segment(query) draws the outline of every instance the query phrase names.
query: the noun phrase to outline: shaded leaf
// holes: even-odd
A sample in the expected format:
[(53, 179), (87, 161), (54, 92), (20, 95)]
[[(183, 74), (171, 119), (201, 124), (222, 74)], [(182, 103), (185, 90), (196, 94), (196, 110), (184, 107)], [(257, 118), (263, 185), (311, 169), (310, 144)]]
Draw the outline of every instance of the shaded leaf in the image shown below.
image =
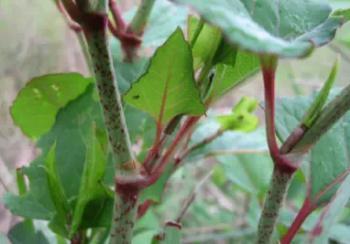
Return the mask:
[(348, 176), (340, 186), (330, 203), (326, 206), (312, 232), (312, 243), (327, 243), (330, 235), (332, 231), (328, 226), (333, 226), (336, 222), (337, 218), (343, 210), (345, 206), (348, 202), (350, 198), (350, 176)]
[(192, 61), (190, 48), (184, 38), (181, 30), (177, 29), (170, 37), (166, 43), (158, 49), (153, 58), (148, 69), (147, 73), (142, 76), (131, 88), (124, 97), (125, 101), (134, 106), (148, 113), (158, 122), (163, 125), (170, 121), (175, 115), (183, 114), (200, 115), (204, 113), (205, 108), (200, 99), (199, 92), (196, 87), (193, 74)]
[[(104, 141), (105, 145), (107, 141), (104, 128), (100, 105), (95, 99), (96, 95), (93, 87), (91, 84), (84, 94), (73, 101), (58, 113), (55, 125), (49, 133), (40, 138), (37, 145), (43, 153), (28, 167), (23, 169), (24, 174), (28, 177), (30, 184), (28, 192), (22, 196), (16, 196), (12, 194), (7, 194), (4, 199), (5, 204), (14, 214), (29, 218), (52, 221), (50, 227), (58, 232), (60, 226), (56, 216), (57, 211), (51, 197), (50, 188), (47, 179), (47, 172), (44, 167), (47, 156), (51, 148), (55, 143), (55, 158), (56, 162), (57, 176), (60, 180), (64, 193), (69, 201), (70, 206), (73, 208), (80, 191), (80, 185), (83, 173), (87, 153), (88, 155), (87, 138), (91, 131), (92, 125), (96, 125), (96, 129), (100, 132), (99, 140)], [(82, 221), (84, 228), (92, 224), (100, 226), (108, 226), (111, 220), (102, 217), (108, 214), (113, 203), (109, 202), (104, 198), (90, 203), (88, 207), (95, 211), (92, 211), (94, 222), (89, 221), (91, 216), (85, 215)], [(109, 184), (113, 182), (113, 174), (108, 178), (104, 177), (104, 183)], [(104, 154), (108, 155), (108, 151), (104, 151)], [(107, 167), (113, 168), (113, 164)], [(102, 209), (107, 212), (97, 210)], [(111, 159), (108, 163), (111, 164)]]
[(222, 63), (217, 65), (211, 93), (211, 97), (215, 99), (220, 97), (250, 77), (258, 72), (260, 65), (258, 58), (254, 55), (242, 51), (238, 51), (236, 55), (234, 64), (227, 65)]
[(249, 193), (254, 194), (264, 193), (268, 188), (272, 172), (273, 164), (268, 154), (241, 154), (243, 155), (229, 156), (221, 156), (217, 157), (218, 160), (225, 173), (226, 179), (233, 183), (243, 190)]
[[(196, 40), (192, 49), (194, 64), (194, 68), (195, 70), (203, 66), (208, 62), (212, 62), (215, 54), (221, 42), (222, 36), (221, 32), (218, 28), (211, 26), (207, 24), (204, 24)], [(188, 39), (191, 41), (197, 29), (197, 27), (200, 23), (198, 19), (192, 16), (190, 16), (188, 20)]]
[[(84, 213), (87, 209), (87, 205), (92, 202), (97, 200), (101, 200), (104, 198), (108, 198), (107, 191), (103, 185), (102, 181), (105, 173), (107, 159), (105, 154), (96, 136), (96, 130), (94, 125), (91, 130), (90, 134), (86, 143), (86, 154), (84, 167), (83, 172), (81, 179), (80, 188), (79, 193), (77, 197), (77, 202), (75, 206), (74, 211), (70, 233), (71, 238), (74, 235), (80, 226)], [(89, 219), (90, 224), (89, 226), (96, 224), (96, 219)], [(98, 212), (98, 208), (93, 211)], [(113, 195), (109, 197), (113, 199)], [(99, 205), (95, 205), (96, 207)]]
[(62, 74), (53, 74), (37, 77), (28, 82), (26, 86), (20, 91), (11, 109), (11, 113), (15, 123), (19, 126), (26, 135), (33, 138), (37, 138), (50, 130), (50, 128), (54, 125), (57, 112), (66, 105), (84, 92), (89, 84), (93, 81), (77, 73), (64, 73)]
[(9, 231), (8, 236), (12, 244), (21, 244), (25, 243), (32, 244), (49, 244), (48, 240), (46, 238), (43, 234), (42, 232), (36, 231), (32, 223), (28, 221), (24, 221), (16, 225)]
[(45, 167), (51, 199), (56, 209), (56, 213), (53, 219), (50, 224), (52, 227), (54, 229), (63, 236), (68, 237), (67, 224), (67, 217), (69, 213), (70, 208), (66, 197), (60, 180), (57, 172), (55, 154), (55, 145), (53, 145), (49, 151), (47, 156), (45, 160)]
[(307, 55), (314, 46), (318, 46), (328, 43), (334, 36), (335, 30), (342, 23), (339, 18), (329, 17), (331, 9), (326, 0), (313, 0), (309, 1), (297, 0), (288, 0), (274, 1), (266, 0), (260, 1), (248, 0), (244, 1), (240, 0), (225, 1), (217, 0), (204, 1), (192, 0), (176, 0), (176, 2), (190, 5), (202, 15), (209, 22), (221, 28), (228, 39), (233, 43), (244, 49), (258, 53), (270, 54), (285, 57), (298, 57)]

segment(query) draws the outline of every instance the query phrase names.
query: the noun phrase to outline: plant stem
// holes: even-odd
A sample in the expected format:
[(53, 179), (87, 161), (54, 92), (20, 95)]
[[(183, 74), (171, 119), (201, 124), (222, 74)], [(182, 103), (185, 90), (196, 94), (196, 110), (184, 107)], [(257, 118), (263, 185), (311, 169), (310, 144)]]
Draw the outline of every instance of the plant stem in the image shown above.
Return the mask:
[(115, 213), (113, 217), (112, 234), (110, 244), (130, 244), (133, 236), (133, 229), (136, 218), (137, 211), (138, 195), (138, 190), (130, 189), (127, 185), (123, 186), (116, 184), (116, 187), (119, 197), (116, 198), (115, 203)]
[(294, 152), (302, 151), (306, 151), (319, 140), (321, 136), (327, 132), (350, 108), (350, 85), (348, 85), (330, 102), (325, 107), (322, 111), (320, 115), (311, 127), (305, 133), (305, 134), (292, 150)]
[(121, 169), (123, 165), (132, 164), (134, 163), (134, 158), (131, 149), (130, 139), (126, 123), (119, 90), (116, 86), (117, 83), (115, 78), (115, 74), (108, 45), (107, 30), (107, 19), (101, 15), (101, 24), (100, 28), (96, 28), (90, 29), (89, 26), (84, 26), (84, 31), (93, 67), (101, 104), (103, 109), (105, 122), (112, 150), (117, 160), (117, 167)]
[(277, 167), (274, 167), (273, 175), (272, 178), (269, 190), (268, 195), (265, 201), (263, 210), (260, 219), (258, 227), (258, 233), (257, 244), (267, 244), (271, 243), (271, 241), (275, 225), (278, 217), (279, 211), (281, 207), (287, 190), (288, 184), (290, 180), (292, 175), (288, 173), (280, 171)]
[(271, 241), (278, 216), (285, 195), (288, 187), (288, 184), (293, 174), (298, 167), (291, 162), (289, 160), (286, 155), (281, 154), (278, 146), (275, 134), (275, 124), (274, 120), (275, 106), (275, 73), (277, 65), (277, 61), (276, 57), (265, 57), (261, 60), (264, 83), (265, 101), (265, 112), (266, 128), (267, 140), (270, 154), (274, 162), (274, 169), (268, 195), (265, 202), (258, 226), (258, 234), (257, 243), (262, 244), (269, 244)]
[(305, 220), (308, 216), (312, 213), (316, 206), (313, 205), (311, 201), (307, 198), (304, 202), (302, 207), (299, 211), (291, 226), (289, 227), (288, 231), (284, 237), (282, 238), (280, 243), (283, 244), (287, 244), (291, 243), (291, 242)]
[(149, 17), (151, 13), (153, 7), (156, 0), (142, 0), (142, 1), (138, 8), (136, 13), (131, 22), (128, 28), (128, 31), (140, 36), (142, 35), (145, 27), (147, 23)]
[[(86, 18), (92, 18), (86, 23), (82, 23), (88, 48), (91, 58), (91, 62), (93, 67), (100, 100), (103, 109), (104, 119), (108, 134), (109, 140), (116, 162), (118, 174), (131, 173), (137, 173), (134, 157), (131, 150), (131, 145), (128, 131), (126, 123), (120, 94), (116, 84), (115, 74), (108, 44), (107, 29), (108, 20), (106, 15), (88, 14)], [(136, 211), (137, 193), (136, 191), (132, 197), (124, 197), (127, 195), (123, 191), (129, 192), (130, 189), (119, 189), (116, 185), (116, 196), (113, 220), (113, 226), (111, 239), (111, 243), (116, 244), (127, 243), (131, 243), (132, 233), (135, 218), (133, 212)]]
[(109, 0), (109, 6), (113, 16), (116, 27), (120, 32), (125, 31), (126, 27), (126, 24), (123, 18), (120, 10), (115, 0)]

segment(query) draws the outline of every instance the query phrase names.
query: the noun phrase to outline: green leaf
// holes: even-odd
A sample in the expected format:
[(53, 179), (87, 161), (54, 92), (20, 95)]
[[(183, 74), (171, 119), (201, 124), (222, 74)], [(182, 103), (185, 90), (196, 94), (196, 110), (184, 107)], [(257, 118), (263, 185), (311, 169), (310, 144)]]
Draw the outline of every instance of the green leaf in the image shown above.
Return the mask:
[(243, 97), (237, 105), (233, 109), (231, 114), (227, 115), (219, 116), (218, 121), (221, 126), (221, 130), (233, 130), (242, 131), (246, 132), (253, 131), (257, 128), (259, 120), (253, 113), (257, 107), (258, 101), (254, 99), (247, 97)]
[[(222, 36), (221, 32), (218, 28), (211, 26), (207, 24), (204, 24), (196, 40), (192, 49), (194, 64), (194, 69), (196, 70), (204, 65), (208, 62), (212, 62), (215, 54), (221, 42)], [(194, 36), (198, 26), (200, 23), (198, 19), (192, 16), (190, 16), (188, 20), (188, 39), (191, 40)]]
[[(348, 141), (350, 140), (350, 114), (348, 113), (343, 117), (325, 134), (321, 138), (311, 150), (307, 159), (310, 164), (310, 176), (307, 182), (310, 186), (308, 194), (311, 201), (319, 206), (330, 201), (333, 196), (336, 192), (339, 186), (339, 182), (346, 174), (350, 167), (350, 160), (348, 150), (350, 150)], [(283, 99), (277, 103), (276, 122), (276, 126), (279, 137), (284, 141), (288, 136), (300, 123), (306, 110), (307, 110), (314, 99), (314, 97), (298, 97), (294, 98)], [(335, 97), (333, 93), (331, 97)]]
[(170, 37), (165, 44), (158, 49), (153, 58), (147, 72), (137, 81), (127, 93), (124, 98), (126, 102), (148, 113), (159, 123), (164, 125), (177, 115), (182, 114), (200, 115), (205, 112), (205, 108), (200, 99), (199, 92), (196, 87), (194, 79), (191, 51), (180, 29), (177, 29)]
[(89, 84), (92, 83), (92, 80), (76, 73), (67, 73), (65, 74), (51, 74), (34, 78), (20, 91), (11, 109), (11, 113), (15, 123), (19, 126), (26, 135), (32, 138), (37, 138), (50, 130), (50, 129), (54, 124), (57, 112), (66, 105), (84, 92)]
[(218, 160), (225, 173), (226, 179), (236, 185), (243, 190), (249, 193), (259, 195), (257, 194), (264, 193), (268, 188), (270, 179), (272, 172), (272, 166), (273, 164), (268, 154), (240, 154), (242, 155), (230, 156), (221, 156), (217, 157)]
[[(71, 238), (75, 234), (79, 227), (82, 221), (83, 215), (89, 202), (103, 198), (108, 198), (108, 196), (105, 189), (102, 185), (102, 181), (105, 173), (107, 159), (96, 136), (95, 126), (89, 134), (91, 134), (88, 139), (86, 143), (86, 150), (87, 154), (85, 160), (83, 172), (81, 179), (80, 188), (76, 205), (75, 205), (71, 229), (70, 234)], [(90, 219), (91, 222), (95, 222), (97, 219)], [(96, 212), (98, 209), (95, 209)]]
[(284, 57), (301, 57), (306, 55), (312, 51), (313, 47), (323, 45), (329, 42), (334, 36), (336, 29), (341, 23), (341, 19), (336, 17), (329, 17), (331, 9), (326, 0), (312, 0), (308, 1), (298, 0), (283, 0), (277, 1), (263, 0), (259, 1), (249, 0), (233, 0), (229, 1), (215, 0), (206, 1), (190, 0), (176, 0), (176, 2), (190, 5), (196, 10), (209, 22), (219, 27), (223, 32), (228, 40), (242, 48), (251, 51), (255, 53), (273, 55)]
[(350, 198), (350, 176), (348, 176), (340, 186), (332, 200), (327, 207), (323, 210), (319, 219), (316, 225), (313, 230), (313, 243), (328, 243), (328, 239), (331, 233), (331, 228), (328, 227), (336, 224), (337, 218), (343, 210)]
[(24, 221), (16, 225), (9, 231), (8, 236), (12, 244), (22, 244), (26, 243), (31, 244), (49, 244), (49, 242), (43, 234), (42, 232), (38, 231), (36, 231), (33, 225), (30, 221)]
[(303, 119), (303, 124), (309, 128), (311, 127), (320, 114), (324, 106), (327, 101), (329, 94), (335, 82), (338, 71), (338, 59), (333, 66), (333, 67), (326, 82), (325, 83), (312, 104), (306, 113)]
[[(27, 167), (23, 169), (24, 174), (28, 177), (30, 183), (30, 187), (27, 193), (22, 196), (16, 196), (12, 194), (7, 194), (4, 198), (5, 205), (15, 214), (24, 217), (52, 221), (50, 227), (58, 233), (60, 225), (56, 216), (57, 211), (51, 197), (50, 189), (47, 178), (47, 172), (44, 166), (49, 152), (55, 143), (55, 155), (57, 174), (60, 180), (65, 195), (73, 209), (79, 194), (86, 160), (86, 155), (89, 155), (87, 142), (93, 125), (95, 125), (98, 132), (99, 139), (102, 145), (107, 145), (107, 140), (104, 127), (100, 105), (95, 99), (96, 95), (93, 85), (90, 85), (85, 93), (70, 103), (58, 113), (55, 125), (50, 132), (40, 138), (37, 145), (41, 150), (42, 154)], [(91, 226), (108, 226), (111, 220), (106, 218), (110, 212), (114, 202), (112, 198), (104, 198), (89, 202), (86, 208), (93, 209), (90, 216), (84, 213), (82, 224), (84, 228)], [(114, 168), (111, 160), (109, 159), (108, 164), (109, 172), (113, 172), (109, 176), (105, 176), (102, 183), (109, 184), (113, 184), (113, 176)], [(107, 146), (103, 154), (108, 155)], [(90, 219), (94, 220), (93, 224)]]
[(260, 65), (259, 60), (255, 55), (241, 51), (238, 51), (236, 55), (234, 64), (227, 65), (222, 63), (217, 65), (211, 93), (211, 97), (215, 99), (220, 97), (253, 75), (256, 74), (259, 69)]
[(47, 176), (48, 184), (52, 201), (55, 206), (56, 212), (55, 216), (51, 224), (56, 230), (58, 232), (63, 236), (67, 236), (68, 233), (67, 228), (67, 217), (69, 213), (70, 208), (66, 197), (64, 192), (63, 187), (59, 178), (56, 165), (55, 150), (55, 145), (53, 145), (49, 151), (45, 161), (45, 168)]

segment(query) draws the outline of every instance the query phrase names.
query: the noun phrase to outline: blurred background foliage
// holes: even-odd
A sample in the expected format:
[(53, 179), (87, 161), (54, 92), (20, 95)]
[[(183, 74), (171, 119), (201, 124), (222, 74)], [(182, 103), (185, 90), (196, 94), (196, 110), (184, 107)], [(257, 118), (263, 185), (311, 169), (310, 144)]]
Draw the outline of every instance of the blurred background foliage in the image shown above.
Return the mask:
[[(192, 154), (184, 166), (173, 175), (161, 199), (161, 204), (154, 206), (136, 225), (134, 243), (146, 243), (153, 235), (157, 234), (165, 221), (177, 218), (189, 197), (196, 191), (196, 197), (183, 219), (183, 243), (250, 243), (254, 237), (264, 195), (268, 187), (272, 164), (267, 152), (263, 125), (261, 121), (256, 131), (248, 133), (238, 132), (228, 132), (201, 150), (206, 154)], [(32, 77), (44, 74), (71, 71), (77, 71), (84, 74), (88, 73), (76, 36), (67, 27), (52, 1), (34, 0), (0, 0), (0, 7), (0, 180), (0, 196), (7, 191), (16, 192), (15, 169), (29, 163), (38, 153), (31, 142), (13, 125), (9, 109), (18, 91)], [(350, 61), (350, 25), (346, 25), (339, 32), (336, 38), (331, 44), (319, 49), (306, 59), (294, 61), (286, 60), (282, 61), (277, 74), (279, 96), (309, 95), (320, 88), (325, 80), (337, 56), (341, 56), (341, 66), (336, 85), (341, 86), (348, 84)], [(151, 22), (145, 36), (144, 46), (142, 56), (150, 56), (155, 48), (163, 43), (167, 36), (179, 25), (184, 26), (187, 14), (186, 10), (171, 6), (163, 0), (152, 12)], [(211, 116), (227, 112), (243, 96), (257, 97), (261, 102), (262, 94), (262, 84), (260, 74), (258, 74), (220, 100), (208, 114), (209, 118), (197, 128), (190, 143), (195, 143), (216, 130), (217, 124), (210, 120)], [(300, 170), (296, 175), (289, 190), (287, 204), (282, 213), (278, 229), (281, 234), (286, 230), (303, 201), (306, 187), (304, 174)], [(136, 79), (146, 66), (147, 60), (142, 60), (134, 67), (135, 73), (126, 73), (122, 68), (130, 65), (122, 62), (118, 42), (114, 38), (111, 43), (117, 71), (124, 90), (128, 88), (128, 79)], [(332, 226), (331, 236), (335, 243), (350, 243), (350, 231), (346, 224), (350, 224), (349, 208), (345, 208), (340, 218), (339, 224)], [(7, 211), (0, 202), (0, 233), (6, 233), (19, 220)], [(121, 7), (126, 13), (127, 20), (133, 13), (133, 7), (139, 1), (127, 0), (120, 0)], [(312, 228), (319, 214), (316, 210), (303, 226), (303, 230), (307, 231)], [(336, 6), (346, 5), (346, 1), (331, 1)], [(47, 234), (45, 223), (36, 223)], [(256, 114), (262, 119), (262, 111), (260, 107)], [(197, 184), (206, 178), (199, 188)], [(301, 235), (300, 244), (306, 236)]]

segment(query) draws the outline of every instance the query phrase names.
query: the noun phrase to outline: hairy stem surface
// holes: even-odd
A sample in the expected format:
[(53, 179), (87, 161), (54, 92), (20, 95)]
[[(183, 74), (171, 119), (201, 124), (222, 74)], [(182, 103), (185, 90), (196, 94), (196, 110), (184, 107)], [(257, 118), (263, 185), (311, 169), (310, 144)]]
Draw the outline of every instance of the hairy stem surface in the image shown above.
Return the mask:
[[(105, 124), (107, 129), (110, 144), (117, 163), (117, 168), (118, 174), (123, 174), (123, 171), (135, 172), (135, 164), (131, 149), (131, 145), (122, 105), (120, 93), (116, 86), (116, 82), (114, 70), (108, 45), (107, 32), (107, 25), (108, 21), (106, 16), (95, 16), (93, 29), (90, 25), (83, 26), (86, 39), (96, 80), (96, 84), (98, 89), (101, 104), (103, 108)], [(130, 189), (116, 189), (116, 196), (111, 239), (111, 243), (116, 244), (127, 244), (131, 243), (133, 226), (134, 225), (137, 200), (137, 191), (132, 195), (125, 195), (124, 191), (128, 192)]]
[(263, 210), (260, 219), (258, 227), (258, 233), (257, 244), (267, 244), (271, 243), (272, 238), (274, 229), (279, 213), (279, 211), (282, 206), (283, 201), (287, 190), (288, 184), (291, 178), (291, 174), (282, 172), (275, 166), (272, 178), (271, 183), (268, 194), (265, 201)]

